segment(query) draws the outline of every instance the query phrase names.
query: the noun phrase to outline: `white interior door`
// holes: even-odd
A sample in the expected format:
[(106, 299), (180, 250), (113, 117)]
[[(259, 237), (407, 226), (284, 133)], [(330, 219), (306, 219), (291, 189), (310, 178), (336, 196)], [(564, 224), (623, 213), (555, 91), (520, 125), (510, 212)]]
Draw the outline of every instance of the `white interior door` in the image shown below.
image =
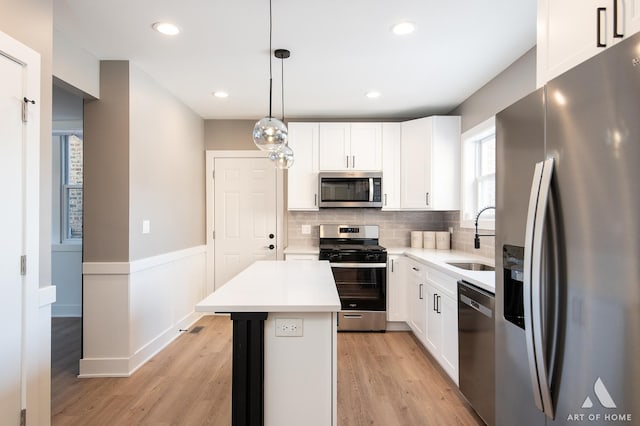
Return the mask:
[(273, 163), (266, 158), (215, 158), (214, 163), (214, 216), (215, 288), (217, 289), (256, 260), (276, 260), (277, 222), (277, 175)]
[(0, 233), (2, 237), (0, 249), (0, 339), (2, 346), (0, 353), (0, 417), (2, 424), (18, 425), (20, 421), (22, 381), (21, 377), (22, 341), (23, 328), (22, 313), (23, 302), (20, 257), (23, 252), (23, 225), (24, 207), (22, 125), (23, 83), (23, 66), (4, 56), (0, 53), (0, 119), (0, 197), (3, 206), (0, 210)]

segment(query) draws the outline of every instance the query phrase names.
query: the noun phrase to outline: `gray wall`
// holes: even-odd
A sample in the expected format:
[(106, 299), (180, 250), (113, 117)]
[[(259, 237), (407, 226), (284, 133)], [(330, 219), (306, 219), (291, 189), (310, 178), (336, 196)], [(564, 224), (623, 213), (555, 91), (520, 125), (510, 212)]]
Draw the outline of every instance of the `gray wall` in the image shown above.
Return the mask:
[(100, 68), (101, 77), (100, 82), (101, 99), (85, 103), (84, 120), (84, 188), (83, 258), (85, 262), (125, 262), (129, 260), (129, 131), (130, 125), (129, 94), (130, 86), (128, 61), (102, 61)]
[[(87, 102), (85, 108), (85, 130), (84, 137), (85, 159), (84, 262), (110, 262), (131, 261), (205, 244), (205, 199), (204, 174), (205, 160), (204, 137), (204, 121), (165, 90), (149, 76), (127, 61), (102, 61), (101, 66), (100, 100)], [(142, 234), (142, 220), (150, 220), (150, 233)]]
[(204, 129), (205, 147), (206, 150), (253, 150), (258, 149), (253, 142), (252, 135), (253, 129), (258, 119), (254, 120), (206, 120)]
[[(129, 239), (130, 261), (205, 244), (205, 169), (204, 120), (174, 97), (149, 76), (132, 64), (130, 68), (130, 155), (129, 174), (130, 208)], [(142, 220), (150, 220), (150, 234), (142, 234)]]
[(497, 76), (473, 94), (448, 114), (451, 115), (460, 115), (462, 119), (462, 133), (489, 118), (519, 99), (536, 89), (536, 50), (535, 46)]
[(39, 103), (41, 128), (40, 137), (40, 219), (39, 281), (40, 286), (48, 286), (51, 282), (51, 254), (50, 250), (51, 242), (50, 236), (51, 232), (51, 159), (52, 75), (52, 57), (53, 5), (52, 0), (0, 0), (0, 30), (36, 51), (41, 55), (41, 82)]

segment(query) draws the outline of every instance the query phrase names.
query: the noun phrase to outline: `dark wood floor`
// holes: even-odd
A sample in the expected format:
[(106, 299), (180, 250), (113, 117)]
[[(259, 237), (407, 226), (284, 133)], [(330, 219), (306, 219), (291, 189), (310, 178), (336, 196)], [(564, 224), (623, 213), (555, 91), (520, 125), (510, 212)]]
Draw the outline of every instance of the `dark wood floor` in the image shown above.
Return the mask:
[[(229, 425), (231, 398), (231, 321), (225, 316), (206, 316), (195, 325), (204, 327), (199, 333), (185, 333), (128, 378), (77, 379), (80, 350), (80, 318), (53, 318), (52, 338), (52, 425)], [(339, 426), (364, 425), (401, 426), (426, 425), (482, 425), (481, 421), (462, 397), (454, 384), (408, 332), (383, 333), (339, 333), (338, 338), (338, 422)]]

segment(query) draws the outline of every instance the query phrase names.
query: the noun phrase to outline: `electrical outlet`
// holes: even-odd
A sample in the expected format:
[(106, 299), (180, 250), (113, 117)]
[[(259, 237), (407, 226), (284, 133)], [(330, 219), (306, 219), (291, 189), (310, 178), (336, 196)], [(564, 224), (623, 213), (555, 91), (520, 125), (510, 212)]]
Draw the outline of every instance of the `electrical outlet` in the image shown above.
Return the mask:
[(289, 319), (291, 318), (276, 318), (275, 323), (276, 332), (276, 336), (281, 337), (303, 337), (303, 319), (299, 318)]
[(449, 233), (452, 234), (453, 234), (454, 230), (454, 229), (453, 227), (449, 227)]
[(150, 232), (150, 221), (145, 219), (145, 220), (142, 221), (142, 233), (145, 234), (149, 234)]
[(301, 226), (301, 233), (304, 235), (310, 235), (311, 233), (311, 226), (307, 224)]

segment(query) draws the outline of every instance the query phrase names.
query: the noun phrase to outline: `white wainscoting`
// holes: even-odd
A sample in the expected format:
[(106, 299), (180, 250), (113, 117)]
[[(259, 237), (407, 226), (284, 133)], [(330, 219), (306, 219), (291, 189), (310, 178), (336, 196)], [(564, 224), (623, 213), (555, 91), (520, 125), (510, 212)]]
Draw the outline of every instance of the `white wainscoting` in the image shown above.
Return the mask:
[(83, 326), (83, 357), (80, 361), (80, 377), (127, 377), (179, 335), (179, 330), (187, 328), (202, 316), (194, 311), (195, 304), (206, 296), (206, 245), (191, 248), (131, 262), (114, 262), (110, 263), (88, 262), (83, 264), (84, 285), (83, 302), (84, 307)]
[(52, 247), (52, 281), (57, 289), (57, 298), (55, 303), (51, 307), (53, 317), (82, 317), (82, 244), (54, 244)]

